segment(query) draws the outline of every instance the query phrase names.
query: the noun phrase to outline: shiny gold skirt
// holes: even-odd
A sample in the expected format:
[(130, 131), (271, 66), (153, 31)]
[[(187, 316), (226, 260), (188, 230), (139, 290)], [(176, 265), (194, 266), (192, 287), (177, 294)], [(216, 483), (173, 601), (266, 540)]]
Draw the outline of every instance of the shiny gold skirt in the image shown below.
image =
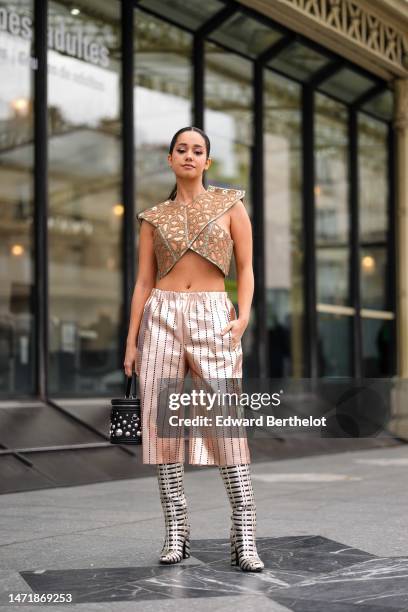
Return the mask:
[[(146, 302), (141, 320), (137, 342), (138, 350), (139, 391), (141, 400), (143, 455), (143, 464), (173, 463), (184, 462), (184, 432), (164, 438), (158, 427), (158, 395), (160, 391), (160, 381), (164, 379), (178, 380), (183, 387), (186, 375), (189, 371), (193, 381), (228, 379), (242, 379), (242, 364), (243, 358), (241, 341), (233, 350), (231, 343), (231, 331), (221, 334), (231, 319), (235, 319), (237, 315), (233, 304), (225, 291), (208, 291), (188, 292), (164, 290), (153, 288)], [(238, 436), (226, 435), (222, 427), (217, 429), (217, 435), (199, 434), (196, 429), (189, 430), (189, 464), (226, 466), (251, 463), (246, 433), (241, 430)]]

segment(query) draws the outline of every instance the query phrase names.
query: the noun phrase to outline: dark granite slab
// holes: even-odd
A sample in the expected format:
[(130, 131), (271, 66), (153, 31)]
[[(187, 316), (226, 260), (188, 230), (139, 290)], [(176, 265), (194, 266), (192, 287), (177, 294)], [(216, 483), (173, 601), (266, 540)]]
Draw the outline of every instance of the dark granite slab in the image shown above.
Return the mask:
[(20, 575), (35, 593), (72, 593), (73, 603), (154, 600), (188, 598), (212, 598), (222, 596), (252, 595), (274, 601), (296, 612), (380, 612), (408, 610), (408, 557), (381, 558), (366, 552), (320, 536), (306, 535), (289, 537), (257, 539), (258, 551), (265, 564), (263, 573), (247, 573), (229, 565), (229, 540), (192, 540), (192, 558), (175, 565), (167, 566), (158, 563), (147, 567), (110, 568), (22, 571)]

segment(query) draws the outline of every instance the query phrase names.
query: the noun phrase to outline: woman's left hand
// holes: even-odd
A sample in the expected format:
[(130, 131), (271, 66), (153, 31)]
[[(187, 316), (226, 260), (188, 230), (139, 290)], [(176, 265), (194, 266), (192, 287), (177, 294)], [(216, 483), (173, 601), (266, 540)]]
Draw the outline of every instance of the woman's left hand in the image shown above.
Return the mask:
[(227, 333), (231, 330), (231, 341), (233, 350), (238, 347), (241, 340), (243, 334), (246, 328), (248, 323), (242, 319), (238, 318), (230, 321), (228, 325), (221, 331), (222, 336)]

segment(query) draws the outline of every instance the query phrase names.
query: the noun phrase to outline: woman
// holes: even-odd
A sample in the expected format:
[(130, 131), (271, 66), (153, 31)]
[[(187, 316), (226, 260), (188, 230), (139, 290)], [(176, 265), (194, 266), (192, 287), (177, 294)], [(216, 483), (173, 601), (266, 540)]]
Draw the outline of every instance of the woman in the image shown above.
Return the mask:
[[(209, 138), (199, 127), (181, 128), (174, 136), (169, 147), (168, 162), (176, 177), (176, 184), (168, 199), (138, 214), (140, 227), (138, 275), (133, 295), (124, 366), (126, 375), (130, 377), (134, 365), (139, 378), (142, 418), (143, 463), (156, 464), (161, 501), (165, 519), (166, 537), (160, 558), (161, 563), (176, 563), (190, 556), (190, 528), (184, 491), (184, 440), (181, 432), (166, 437), (160, 429), (158, 399), (163, 379), (183, 382), (188, 370), (194, 382), (242, 379), (242, 353), (241, 338), (248, 324), (254, 288), (251, 223), (242, 200), (244, 190), (204, 187), (204, 174), (211, 164)], [(255, 538), (256, 512), (250, 470), (250, 453), (245, 435), (231, 436), (222, 431), (210, 436), (195, 432), (189, 439), (189, 462), (198, 465), (218, 465), (232, 507), (231, 540), (231, 565), (239, 565), (243, 571), (262, 571), (264, 565), (257, 554)], [(239, 318), (225, 290), (224, 279), (228, 272), (233, 249), (235, 253), (238, 288)]]

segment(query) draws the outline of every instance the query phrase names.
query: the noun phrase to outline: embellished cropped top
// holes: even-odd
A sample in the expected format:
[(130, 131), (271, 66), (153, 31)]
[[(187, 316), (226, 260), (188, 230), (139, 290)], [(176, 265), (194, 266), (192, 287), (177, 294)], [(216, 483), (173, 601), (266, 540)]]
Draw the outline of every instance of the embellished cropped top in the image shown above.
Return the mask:
[(200, 194), (188, 205), (170, 199), (160, 203), (137, 214), (137, 218), (141, 224), (143, 218), (155, 227), (153, 241), (158, 270), (158, 279), (164, 277), (182, 257), (186, 251), (190, 249), (214, 264), (227, 276), (230, 266), (233, 249), (233, 241), (229, 234), (219, 225), (215, 221), (246, 195), (244, 190), (225, 188), (209, 185), (207, 191)]

